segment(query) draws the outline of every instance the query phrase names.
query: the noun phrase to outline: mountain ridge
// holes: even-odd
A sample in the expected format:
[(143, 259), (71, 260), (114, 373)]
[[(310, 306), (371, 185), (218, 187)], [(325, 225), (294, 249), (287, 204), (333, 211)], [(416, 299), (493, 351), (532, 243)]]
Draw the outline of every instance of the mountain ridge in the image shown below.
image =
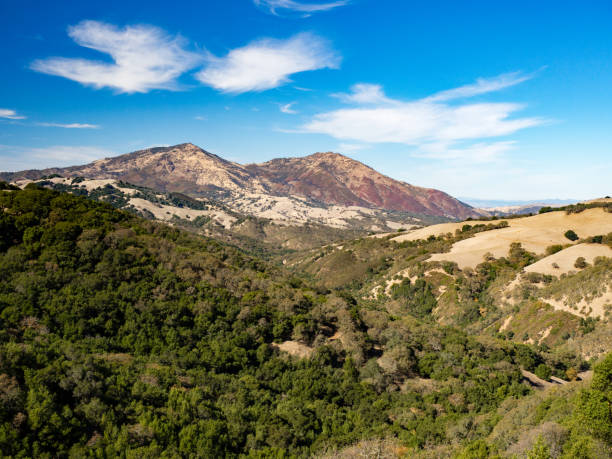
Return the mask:
[(330, 205), (357, 206), (407, 212), (458, 219), (462, 219), (480, 214), (476, 209), (439, 190), (420, 187), (385, 176), (369, 166), (346, 156), (333, 152), (317, 153), (303, 157), (273, 159), (264, 163), (244, 165), (224, 159), (191, 143), (184, 143), (168, 147), (156, 147), (98, 160), (85, 165), (5, 173), (0, 173), (0, 178), (11, 181), (22, 179), (36, 179), (47, 175), (82, 176), (93, 179), (115, 179), (164, 191), (180, 192), (197, 197), (206, 196), (222, 197), (231, 194), (245, 194), (285, 196), (300, 196)]

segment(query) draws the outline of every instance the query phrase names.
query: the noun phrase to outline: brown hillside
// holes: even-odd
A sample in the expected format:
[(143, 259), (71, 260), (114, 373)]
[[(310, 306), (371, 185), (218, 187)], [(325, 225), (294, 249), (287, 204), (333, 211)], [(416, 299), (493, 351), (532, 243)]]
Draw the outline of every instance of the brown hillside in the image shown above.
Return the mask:
[(261, 164), (244, 165), (225, 160), (189, 143), (174, 146), (153, 148), (95, 161), (88, 165), (0, 174), (2, 180), (35, 179), (56, 173), (66, 177), (81, 176), (91, 179), (115, 179), (158, 190), (179, 192), (199, 196), (212, 192), (252, 193), (280, 196), (301, 196), (328, 204), (367, 207), (462, 219), (479, 214), (473, 208), (438, 190), (418, 187), (392, 179), (359, 162), (342, 155), (333, 153), (318, 153), (302, 158), (277, 159)]
[(274, 193), (306, 196), (329, 204), (352, 205), (382, 208), (386, 209), (460, 218), (465, 218), (476, 214), (472, 208), (439, 190), (418, 187), (392, 179), (357, 161), (340, 154), (327, 152), (315, 154), (300, 158), (291, 158), (275, 159), (262, 164), (254, 164), (245, 166), (253, 174), (261, 178)]

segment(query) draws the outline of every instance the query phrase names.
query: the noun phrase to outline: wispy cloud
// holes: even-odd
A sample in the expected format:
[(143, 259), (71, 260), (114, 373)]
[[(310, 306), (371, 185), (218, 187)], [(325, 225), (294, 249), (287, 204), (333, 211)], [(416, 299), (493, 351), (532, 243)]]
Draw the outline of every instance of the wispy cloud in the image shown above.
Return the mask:
[(478, 78), (475, 83), (448, 90), (442, 91), (427, 98), (425, 100), (433, 102), (439, 102), (462, 98), (467, 98), (487, 93), (496, 91), (522, 83), (534, 77), (534, 74), (523, 74), (520, 72), (513, 72), (500, 75), (496, 77), (487, 79), (483, 78)]
[(51, 146), (44, 148), (34, 148), (19, 146), (0, 145), (0, 161), (3, 171), (13, 171), (36, 168), (41, 168), (61, 166), (66, 166), (78, 164), (84, 164), (99, 159), (115, 155), (114, 153), (102, 148), (91, 146), (67, 146), (63, 145)]
[(71, 129), (99, 129), (100, 127), (99, 125), (83, 123), (68, 123), (70, 124), (55, 123), (42, 122), (36, 124), (44, 127), (55, 127)]
[(17, 120), (26, 119), (26, 116), (20, 115), (14, 110), (8, 109), (0, 109), (0, 118), (10, 119), (13, 120)]
[(423, 99), (412, 101), (404, 101), (387, 98), (380, 85), (362, 84), (354, 85), (349, 94), (334, 95), (345, 102), (359, 105), (351, 108), (344, 108), (318, 114), (302, 127), (302, 132), (323, 133), (344, 141), (356, 141), (368, 143), (397, 143), (416, 147), (415, 155), (437, 158), (465, 158), (479, 161), (488, 160), (504, 153), (512, 147), (512, 142), (506, 141), (488, 143), (483, 140), (512, 134), (522, 129), (542, 124), (544, 120), (540, 118), (512, 118), (514, 113), (524, 108), (522, 104), (512, 103), (461, 102), (452, 105), (445, 102), (455, 99), (464, 98), (499, 90), (525, 81), (530, 77), (522, 77), (518, 74), (507, 74), (491, 79), (479, 79), (476, 83), (441, 92)]
[(196, 78), (203, 83), (223, 92), (232, 93), (241, 93), (251, 91), (262, 91), (280, 86), (290, 81), (289, 77), (296, 73), (327, 68), (338, 68), (341, 58), (331, 49), (326, 41), (312, 33), (301, 33), (286, 40), (268, 39), (261, 39), (243, 47), (232, 50), (224, 57), (220, 58), (210, 55), (208, 59), (208, 65), (202, 70), (196, 74)]
[(446, 143), (433, 143), (422, 145), (418, 149), (413, 155), (416, 157), (421, 157), (435, 159), (468, 161), (471, 163), (482, 163), (494, 161), (504, 154), (512, 150), (517, 142), (511, 141), (488, 142), (480, 142), (465, 146), (461, 146), (457, 147)]
[(96, 50), (110, 55), (114, 63), (72, 58), (54, 57), (34, 61), (31, 65), (32, 70), (69, 79), (97, 88), (110, 87), (122, 93), (145, 93), (154, 89), (178, 89), (176, 79), (183, 73), (199, 64), (202, 60), (201, 56), (185, 49), (185, 40), (179, 36), (171, 36), (159, 28), (147, 25), (136, 25), (119, 28), (111, 24), (95, 21), (84, 21), (68, 28), (68, 34), (78, 45)]
[(353, 152), (361, 150), (362, 150), (369, 147), (368, 146), (363, 144), (339, 143), (338, 147), (338, 151), (341, 152)]
[(282, 113), (289, 114), (296, 114), (299, 113), (295, 110), (291, 108), (294, 104), (295, 106), (295, 102), (290, 102), (292, 103), (282, 104), (279, 107), (279, 108)]
[(330, 2), (310, 2), (291, 0), (254, 0), (255, 5), (266, 10), (271, 14), (278, 15), (279, 11), (290, 11), (302, 13), (307, 16), (312, 13), (330, 10), (348, 4), (350, 0), (341, 0)]

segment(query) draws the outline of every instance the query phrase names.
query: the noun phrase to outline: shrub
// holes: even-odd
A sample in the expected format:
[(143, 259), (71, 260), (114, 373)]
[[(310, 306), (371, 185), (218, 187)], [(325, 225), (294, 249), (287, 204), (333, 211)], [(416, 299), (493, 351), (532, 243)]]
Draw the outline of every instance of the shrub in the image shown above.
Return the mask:
[(531, 283), (538, 283), (542, 281), (542, 277), (543, 277), (540, 273), (530, 272), (527, 275), (527, 280)]
[(549, 255), (555, 254), (563, 249), (563, 246), (559, 244), (555, 244), (555, 245), (548, 246), (546, 249), (546, 254)]
[(442, 265), (443, 270), (448, 274), (452, 276), (455, 271), (456, 266), (458, 268), (457, 264), (453, 262), (444, 262)]
[(592, 317), (588, 317), (585, 319), (586, 318), (581, 318), (580, 323), (580, 329), (583, 334), (587, 334), (595, 330), (595, 325), (596, 321), (597, 320)]
[(574, 265), (575, 268), (582, 269), (586, 268), (588, 264), (587, 263), (584, 257), (578, 257), (575, 262)]
[(542, 437), (539, 437), (534, 446), (527, 454), (528, 459), (548, 459), (551, 457), (550, 453), (550, 449), (548, 445), (544, 441)]

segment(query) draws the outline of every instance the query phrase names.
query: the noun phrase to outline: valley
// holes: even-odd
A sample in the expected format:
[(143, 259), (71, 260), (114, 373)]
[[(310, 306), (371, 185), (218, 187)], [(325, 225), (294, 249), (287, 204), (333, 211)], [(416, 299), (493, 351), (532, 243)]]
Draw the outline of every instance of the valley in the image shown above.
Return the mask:
[[(13, 174), (14, 182), (2, 190), (4, 239), (0, 251), (5, 339), (2, 350), (5, 395), (11, 393), (9, 416), (34, 418), (38, 401), (25, 403), (25, 394), (46, 393), (54, 410), (67, 410), (54, 427), (41, 420), (29, 425), (27, 437), (39, 443), (39, 424), (52, 432), (45, 442), (27, 447), (41, 453), (62, 443), (75, 455), (92, 448), (109, 453), (128, 450), (153, 455), (180, 443), (179, 455), (196, 448), (211, 455), (280, 454), (338, 458), (371, 453), (384, 457), (468, 457), (473, 448), (507, 456), (536, 448), (542, 432), (563, 432), (585, 438), (594, 452), (606, 443), (596, 432), (567, 423), (584, 415), (578, 391), (590, 387), (592, 367), (612, 349), (612, 199), (541, 210), (538, 215), (484, 216), (475, 209), (467, 221), (451, 221), (436, 208), (427, 215), (349, 202), (329, 204), (304, 196), (313, 192), (236, 186), (238, 172), (215, 172), (217, 191), (171, 191), (154, 183), (130, 184), (97, 163), (92, 177), (28, 172)], [(41, 353), (40, 343), (54, 346), (54, 357), (37, 357), (36, 372), (45, 372), (79, 348), (77, 360), (37, 384), (27, 378), (23, 361)], [(564, 414), (546, 414), (518, 426), (513, 418), (530, 406), (548, 406), (564, 401)], [(128, 370), (131, 380), (124, 389), (109, 381), (85, 390), (86, 380), (99, 381), (99, 376)], [(573, 452), (578, 440), (556, 440), (550, 445)], [(60, 423), (82, 422), (88, 435), (76, 428), (60, 433)], [(94, 412), (110, 409), (114, 419), (99, 423)], [(169, 171), (164, 180), (179, 184), (181, 176)], [(181, 399), (183, 421), (177, 420), (174, 406)], [(203, 419), (195, 411), (197, 406), (208, 406)], [(11, 356), (17, 343), (25, 357)], [(215, 441), (204, 439), (205, 432), (214, 432)], [(7, 426), (4, 435), (17, 435)], [(255, 393), (267, 401), (255, 402)], [(330, 413), (343, 419), (338, 425)]]

